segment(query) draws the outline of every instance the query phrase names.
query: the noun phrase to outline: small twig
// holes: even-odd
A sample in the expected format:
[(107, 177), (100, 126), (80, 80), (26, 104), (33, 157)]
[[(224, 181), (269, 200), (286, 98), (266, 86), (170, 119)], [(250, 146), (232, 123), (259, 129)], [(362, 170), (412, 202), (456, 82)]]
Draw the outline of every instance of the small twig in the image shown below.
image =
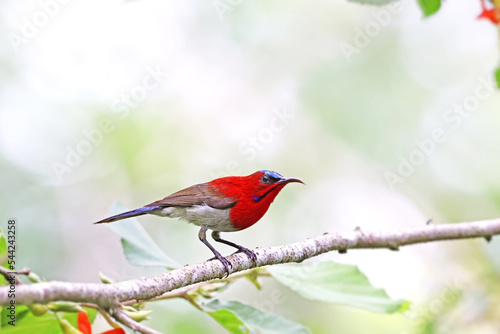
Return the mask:
[(21, 280), (16, 276), (19, 275), (28, 275), (30, 272), (31, 271), (27, 268), (23, 268), (22, 270), (18, 271), (10, 271), (5, 268), (0, 266), (0, 274), (3, 275), (6, 280), (9, 281), (11, 280), (11, 277), (9, 276), (13, 275), (15, 280), (15, 284), (18, 285), (19, 285), (23, 284)]
[(16, 271), (17, 275), (26, 275), (26, 276), (30, 274), (31, 272), (31, 270), (29, 268), (25, 267), (21, 270), (20, 271)]
[(113, 308), (112, 313), (113, 317), (119, 321), (119, 322), (135, 331), (137, 331), (144, 334), (163, 334), (160, 332), (156, 331), (141, 324), (137, 322), (132, 319), (120, 308)]
[(111, 327), (116, 328), (120, 328), (122, 327), (118, 325), (109, 314), (108, 312), (97, 305), (92, 303), (80, 303), (81, 306), (84, 307), (96, 309), (104, 318), (108, 323)]
[(183, 295), (182, 298), (186, 299), (188, 302), (201, 311), (203, 311), (203, 309), (201, 307), (192, 296), (187, 293)]

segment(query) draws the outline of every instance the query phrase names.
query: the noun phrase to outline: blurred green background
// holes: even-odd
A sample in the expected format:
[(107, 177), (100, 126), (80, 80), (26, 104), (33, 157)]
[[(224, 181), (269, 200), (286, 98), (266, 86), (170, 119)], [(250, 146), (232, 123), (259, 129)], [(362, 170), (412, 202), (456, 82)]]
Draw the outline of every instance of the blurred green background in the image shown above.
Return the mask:
[[(357, 225), (366, 230), (392, 230), (422, 226), (431, 217), (436, 224), (500, 217), (500, 112), (500, 94), (490, 81), (498, 60), (498, 30), (490, 22), (475, 20), (480, 11), (479, 1), (446, 1), (440, 12), (426, 20), (413, 0), (382, 7), (365, 6), (345, 1), (170, 1), (166, 0), (41, 2), (5, 0), (0, 7), (0, 73), (0, 101), (1, 229), (11, 216), (18, 220), (18, 258), (21, 266), (27, 266), (47, 280), (97, 283), (99, 270), (118, 281), (162, 272), (156, 269), (135, 268), (124, 261), (119, 239), (108, 227), (91, 224), (107, 216), (111, 204), (117, 200), (132, 209), (191, 185), (227, 175), (245, 175), (264, 168), (303, 179), (308, 186), (292, 185), (281, 193), (266, 216), (251, 229), (225, 236), (250, 248), (290, 243), (327, 232), (352, 231)], [(237, 282), (220, 298), (240, 300), (305, 324), (315, 333), (500, 333), (500, 239), (488, 243), (483, 240), (444, 242), (404, 247), (398, 253), (385, 250), (354, 250), (344, 255), (329, 253), (307, 262), (330, 260), (358, 265), (375, 286), (385, 288), (391, 297), (411, 300), (413, 308), (409, 314), (384, 315), (303, 299), (269, 279), (258, 292), (247, 282)], [(175, 220), (144, 215), (139, 220), (165, 252), (181, 264), (202, 262), (212, 255), (197, 238), (198, 228)], [(225, 333), (220, 325), (182, 300), (156, 302), (150, 326), (168, 333)], [(276, 290), (284, 295), (280, 302), (268, 303)], [(107, 328), (101, 318), (96, 327)], [(226, 255), (232, 249), (218, 246)]]

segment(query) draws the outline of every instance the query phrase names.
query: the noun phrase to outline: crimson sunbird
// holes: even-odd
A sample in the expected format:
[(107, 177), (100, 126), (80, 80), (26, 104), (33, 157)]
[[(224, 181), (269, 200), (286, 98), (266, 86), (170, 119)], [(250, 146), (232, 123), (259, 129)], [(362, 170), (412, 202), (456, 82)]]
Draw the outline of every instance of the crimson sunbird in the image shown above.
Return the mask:
[(223, 265), (228, 276), (230, 272), (231, 263), (216, 250), (206, 239), (207, 230), (212, 230), (212, 237), (215, 241), (231, 246), (248, 255), (255, 264), (257, 259), (255, 253), (249, 249), (220, 237), (220, 232), (231, 232), (243, 230), (255, 224), (264, 215), (279, 192), (289, 183), (296, 182), (304, 184), (299, 178), (286, 178), (276, 172), (265, 170), (261, 170), (247, 176), (232, 176), (219, 178), (206, 183), (197, 184), (174, 193), (160, 200), (156, 201), (141, 208), (116, 215), (99, 221), (94, 224), (108, 223), (127, 218), (147, 214), (151, 214), (166, 217), (182, 219), (201, 227), (198, 235), (200, 240), (212, 251), (215, 256)]

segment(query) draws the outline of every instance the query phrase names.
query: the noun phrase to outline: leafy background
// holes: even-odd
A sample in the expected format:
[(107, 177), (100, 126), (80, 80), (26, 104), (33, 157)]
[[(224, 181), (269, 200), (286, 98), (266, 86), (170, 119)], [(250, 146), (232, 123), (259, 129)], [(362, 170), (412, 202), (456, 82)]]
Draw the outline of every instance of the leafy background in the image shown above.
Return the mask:
[[(355, 228), (386, 230), (421, 226), (431, 217), (435, 223), (458, 222), (498, 217), (500, 210), (499, 148), (498, 137), (500, 96), (495, 90), (455, 127), (444, 121), (444, 115), (457, 104), (463, 104), (494, 71), (498, 63), (498, 29), (489, 22), (475, 20), (481, 9), (477, 1), (446, 1), (437, 13), (425, 19), (416, 2), (402, 0), (400, 13), (389, 15), (389, 22), (351, 57), (345, 57), (341, 45), (355, 45), (356, 37), (380, 17), (381, 8), (344, 1), (302, 1), (236, 2), (222, 11), (214, 1), (73, 1), (61, 5), (47, 24), (17, 50), (12, 45), (12, 33), (18, 34), (41, 8), (37, 1), (7, 1), (1, 4), (0, 37), (4, 47), (0, 49), (0, 166), (2, 231), (10, 217), (18, 219), (18, 266), (27, 266), (47, 280), (97, 282), (99, 270), (116, 281), (163, 272), (157, 268), (137, 268), (126, 262), (119, 238), (109, 227), (90, 224), (105, 217), (116, 199), (131, 208), (141, 206), (186, 186), (230, 174), (246, 175), (260, 169), (270, 169), (306, 180), (307, 186), (291, 185), (281, 193), (264, 219), (249, 230), (228, 235), (232, 241), (251, 247), (285, 244), (328, 231), (349, 231)], [(263, 278), (261, 292), (246, 281), (237, 282), (221, 295), (222, 303), (212, 305), (214, 312), (222, 305), (238, 308), (237, 300), (301, 323), (315, 333), (339, 332), (404, 333), (497, 333), (500, 329), (498, 239), (488, 244), (483, 240), (416, 245), (393, 252), (378, 250), (331, 253), (306, 261), (306, 265), (329, 260), (358, 266), (375, 287), (384, 288), (393, 299), (413, 302), (409, 314), (383, 314), (303, 298), (272, 279)], [(155, 217), (140, 217), (140, 223), (169, 258), (180, 264), (200, 262), (212, 255), (197, 239), (197, 227)], [(167, 332), (225, 332), (215, 320), (180, 299), (155, 303), (149, 326)], [(437, 127), (445, 130), (446, 137), (405, 180), (394, 185), (387, 181), (387, 172), (397, 173), (399, 167)], [(169, 73), (163, 82), (128, 112), (117, 113), (113, 105), (142, 82), (150, 67)], [(55, 166), (64, 165), (70, 151), (90, 147), (66, 174), (56, 173)], [(101, 127), (103, 120), (110, 120), (113, 129), (89, 144), (86, 135)], [(103, 320), (96, 319), (95, 331), (107, 328)], [(232, 250), (219, 246), (225, 254)]]

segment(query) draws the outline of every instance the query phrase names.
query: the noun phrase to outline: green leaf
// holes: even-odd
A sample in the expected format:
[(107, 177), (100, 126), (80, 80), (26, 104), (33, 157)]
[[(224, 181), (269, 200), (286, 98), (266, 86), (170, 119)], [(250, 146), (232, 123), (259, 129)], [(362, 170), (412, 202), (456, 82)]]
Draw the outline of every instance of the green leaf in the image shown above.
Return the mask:
[(28, 315), (22, 320), (16, 319), (14, 326), (7, 324), (2, 327), (2, 334), (16, 334), (35, 333), (39, 334), (60, 333), (61, 331), (59, 325), (57, 321), (52, 313), (47, 313), (46, 315), (38, 317), (32, 315)]
[(380, 6), (385, 5), (396, 1), (398, 0), (349, 0), (349, 1), (358, 3), (363, 4), (377, 5)]
[[(3, 258), (7, 253), (7, 245), (5, 236), (2, 233), (1, 228), (0, 230), (0, 258)], [(5, 263), (0, 263), (0, 265), (6, 267), (4, 268), (8, 268), (6, 266), (7, 261), (3, 262)]]
[(408, 307), (408, 303), (402, 300), (392, 300), (383, 289), (374, 288), (364, 274), (355, 266), (340, 264), (329, 261), (307, 266), (276, 266), (269, 269), (273, 277), (286, 286), (297, 292), (305, 298), (352, 306), (376, 312), (385, 313), (402, 312)]
[(234, 334), (244, 334), (248, 333), (271, 334), (283, 333), (292, 334), (310, 334), (309, 329), (299, 324), (280, 317), (274, 314), (257, 309), (249, 305), (244, 304), (240, 302), (234, 301), (223, 302), (216, 299), (205, 305), (206, 311), (225, 328), (230, 332)]
[(49, 306), (47, 305), (37, 303), (33, 304), (27, 305), (29, 310), (33, 315), (37, 316), (41, 316), (45, 314), (49, 311)]
[(2, 314), (2, 333), (36, 333), (50, 333), (50, 327), (54, 328), (58, 330), (59, 326), (53, 314), (47, 313), (42, 316), (34, 316), (29, 310), (27, 306), (21, 305), (16, 306), (15, 319), (15, 327), (7, 323), (13, 319), (7, 318), (8, 312), (6, 308), (3, 309)]
[(495, 77), (498, 88), (500, 88), (500, 67), (496, 69), (495, 73)]
[(230, 311), (225, 309), (221, 309), (213, 312), (208, 312), (210, 316), (211, 316), (226, 329), (231, 333), (236, 334), (245, 333), (249, 333), (249, 329), (245, 325), (235, 314)]
[[(111, 223), (109, 226), (111, 230), (120, 236), (125, 257), (131, 264), (144, 267), (165, 267), (169, 269), (173, 269), (181, 266), (165, 254), (157, 245), (135, 218), (130, 218), (125, 220)], [(119, 203), (115, 203), (110, 210), (110, 215), (115, 215), (127, 211), (125, 207)]]
[[(9, 306), (5, 306), (2, 308), (1, 319), (1, 325), (0, 327), (5, 328), (13, 327), (7, 323), (13, 320), (7, 316), (11, 315), (11, 310), (7, 308)], [(27, 307), (25, 306), (16, 306), (15, 312), (16, 322), (16, 326), (18, 322), (19, 321), (20, 321), (27, 315), (31, 314)], [(2, 332), (3, 334), (3, 329)]]
[(27, 278), (31, 281), (29, 282), (36, 283), (41, 283), (42, 281), (42, 279), (35, 273), (31, 271), (30, 272), (27, 276)]
[[(7, 245), (6, 240), (0, 228), (0, 258), (3, 258), (7, 253)], [(4, 285), (7, 284), (7, 280), (5, 279), (3, 275), (0, 275), (0, 285)], [(0, 266), (2, 266), (5, 268), (7, 268), (7, 259), (4, 263), (0, 263)]]
[[(61, 333), (61, 328), (54, 314), (49, 312), (42, 316), (35, 316), (30, 312), (26, 306), (21, 305), (16, 307), (16, 317), (15, 326), (12, 326), (6, 323), (2, 325), (1, 334), (23, 334), (27, 333), (48, 334), (57, 334)], [(66, 319), (73, 327), (77, 328), (77, 313), (57, 313), (59, 314), (63, 314), (62, 318)], [(97, 313), (96, 309), (88, 308), (84, 308), (88, 316), (91, 323), (94, 321)], [(4, 319), (4, 315), (2, 313), (2, 320)]]
[(56, 313), (56, 318), (58, 319), (59, 325), (61, 329), (63, 334), (83, 334), (78, 329), (73, 326), (65, 319), (61, 319), (57, 318), (57, 314)]
[(428, 17), (434, 14), (440, 9), (441, 5), (441, 0), (418, 0), (418, 3), (422, 10), (425, 16)]
[(102, 283), (107, 284), (111, 284), (115, 282), (110, 278), (101, 272), (99, 272), (99, 276)]

